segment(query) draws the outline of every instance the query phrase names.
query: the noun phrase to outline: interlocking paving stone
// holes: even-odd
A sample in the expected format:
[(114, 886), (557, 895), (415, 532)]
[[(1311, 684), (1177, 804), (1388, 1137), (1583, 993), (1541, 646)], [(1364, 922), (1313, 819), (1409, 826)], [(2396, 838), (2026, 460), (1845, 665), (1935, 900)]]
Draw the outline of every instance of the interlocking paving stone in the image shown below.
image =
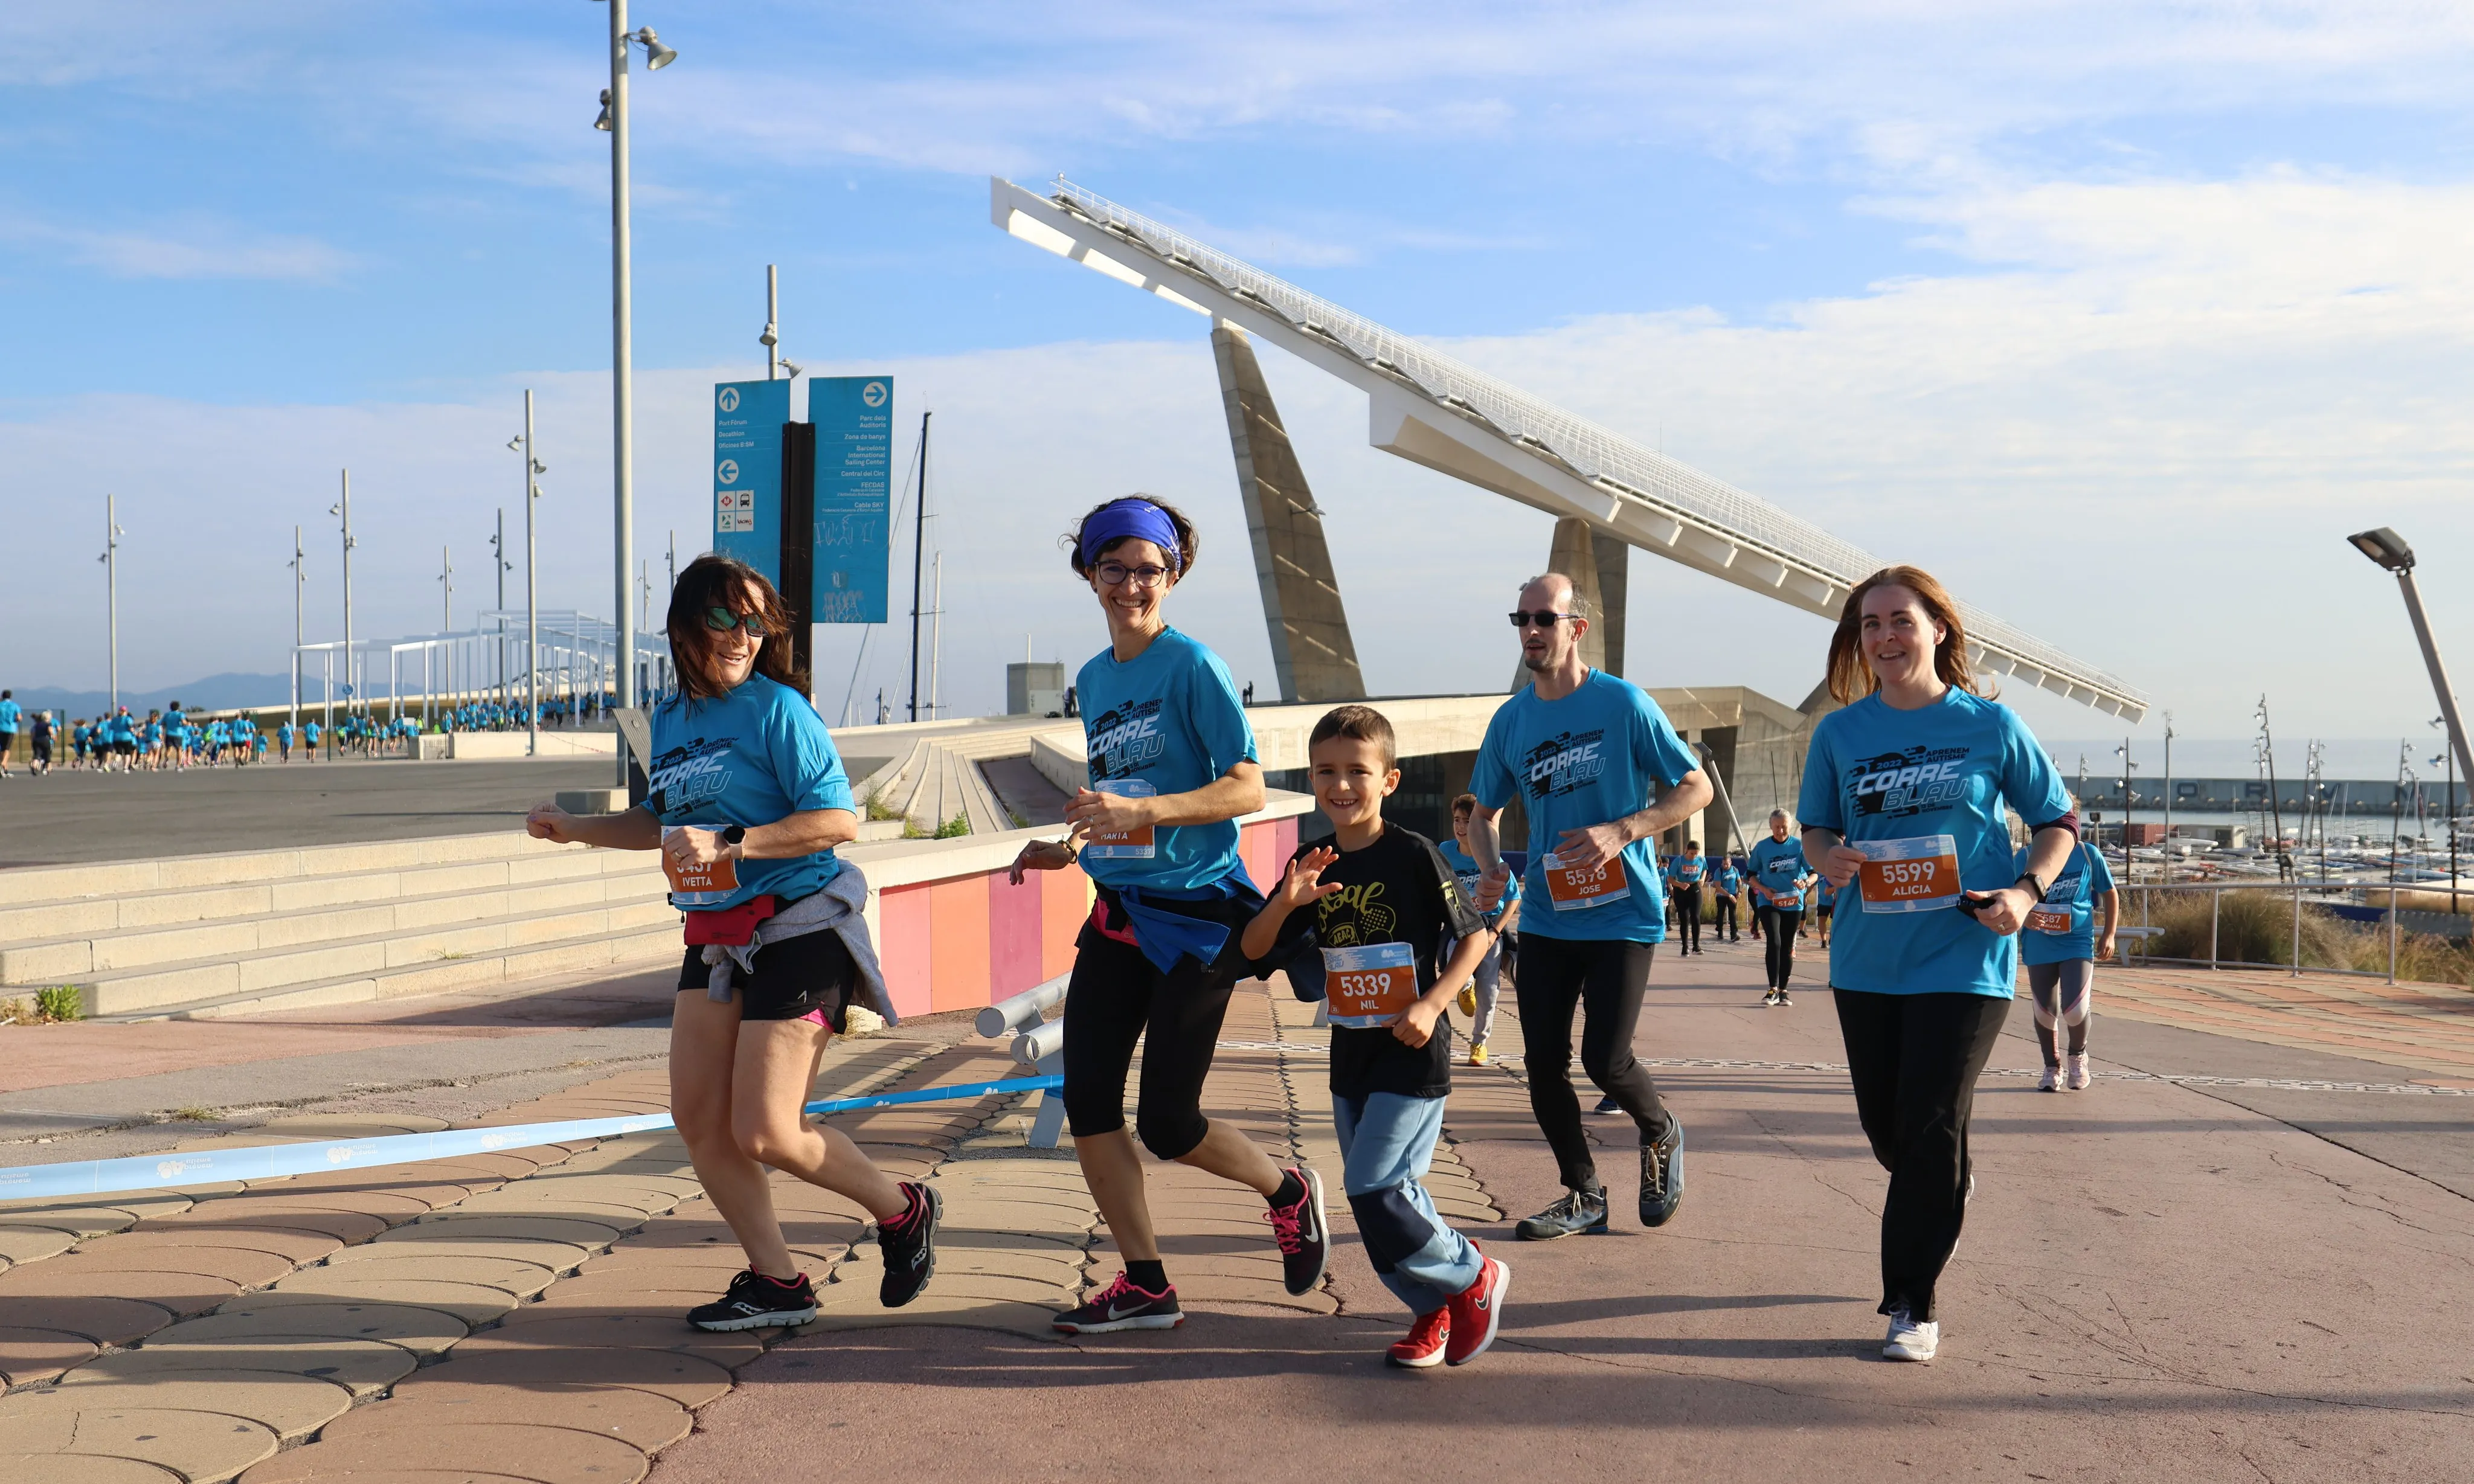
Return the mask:
[(394, 1389), (395, 1398), (413, 1400), (439, 1387), (502, 1387), (513, 1389), (565, 1385), (623, 1388), (649, 1393), (687, 1407), (699, 1407), (728, 1392), (733, 1384), (729, 1371), (713, 1360), (674, 1350), (594, 1347), (483, 1350), (460, 1345), (445, 1363), (423, 1370)]
[(546, 1264), (489, 1255), (439, 1256), (416, 1249), (400, 1254), (374, 1255), (360, 1261), (328, 1264), (301, 1273), (278, 1285), (279, 1291), (301, 1291), (318, 1288), (322, 1277), (338, 1275), (352, 1282), (446, 1281), (493, 1287), (523, 1298), (539, 1292), (555, 1278), (555, 1271)]
[(276, 1213), (297, 1210), (356, 1212), (386, 1219), (387, 1225), (433, 1210), (433, 1203), (424, 1199), (381, 1191), (351, 1189), (335, 1189), (299, 1192), (263, 1194), (255, 1190), (248, 1195), (224, 1199), (248, 1203), (255, 1210)]
[(46, 1392), (13, 1394), (0, 1400), (0, 1421), (9, 1418), (21, 1406), (36, 1406), (47, 1398), (71, 1394), (85, 1406), (216, 1412), (246, 1418), (268, 1426), (288, 1442), (305, 1436), (349, 1408), (352, 1399), (348, 1389), (316, 1378), (235, 1368), (228, 1371), (187, 1371), (152, 1376), (141, 1382), (96, 1382)]
[(180, 1475), (137, 1460), (71, 1454), (30, 1455), (0, 1453), (0, 1476), (15, 1484), (179, 1484)]
[(165, 1343), (159, 1338), (140, 1349), (106, 1355), (69, 1374), (61, 1383), (63, 1390), (114, 1382), (138, 1383), (185, 1373), (243, 1370), (306, 1375), (347, 1388), (357, 1396), (382, 1390), (415, 1370), (419, 1357), (409, 1349), (376, 1341), (335, 1338), (292, 1340), (235, 1336), (202, 1342), (183, 1336), (192, 1343)]
[(135, 1233), (179, 1233), (215, 1231), (243, 1233), (271, 1229), (327, 1236), (344, 1244), (365, 1241), (392, 1225), (380, 1217), (359, 1212), (291, 1207), (268, 1210), (217, 1201), (174, 1216), (147, 1219), (134, 1229)]
[(483, 1423), (559, 1426), (614, 1438), (648, 1452), (676, 1441), (692, 1429), (693, 1414), (677, 1402), (652, 1393), (621, 1387), (540, 1384), (499, 1386), (446, 1383), (425, 1386), (417, 1393), (356, 1409), (332, 1423), (321, 1433), (322, 1445), (431, 1427)]
[[(233, 1280), (192, 1274), (154, 1272), (114, 1272), (102, 1281), (111, 1297), (140, 1301), (176, 1314), (190, 1314), (211, 1309), (239, 1292), (240, 1285)], [(61, 1259), (0, 1273), (0, 1324), (18, 1324), (11, 1302), (19, 1299), (43, 1297), (83, 1298), (96, 1293), (98, 1277), (54, 1270), (61, 1267)]]
[[(1075, 1286), (1067, 1282), (982, 1273), (948, 1273), (941, 1266), (928, 1291), (904, 1309), (934, 1298), (941, 1303), (1028, 1303), (1061, 1308), (1075, 1296)], [(820, 1310), (888, 1312), (879, 1302), (878, 1289), (881, 1269), (871, 1266), (858, 1273), (845, 1266), (837, 1280), (821, 1288), (817, 1296)]]
[(78, 1335), (105, 1346), (129, 1345), (173, 1322), (170, 1312), (158, 1305), (126, 1299), (92, 1296), (39, 1296), (19, 1294), (0, 1296), (0, 1328), (49, 1330)]
[(125, 1248), (116, 1237), (100, 1240), (43, 1265), (40, 1272), (85, 1279), (85, 1292), (112, 1292), (116, 1276), (134, 1273), (176, 1272), (223, 1278), (243, 1287), (261, 1287), (293, 1271), (298, 1264), (287, 1255), (247, 1248), (203, 1244), (191, 1247), (141, 1246)]
[(438, 1131), (450, 1127), (446, 1121), (413, 1113), (353, 1116), (319, 1113), (280, 1116), (258, 1127), (271, 1134), (302, 1139), (351, 1140), (393, 1134)]
[[(153, 1214), (141, 1215), (119, 1209), (84, 1206), (60, 1206), (51, 1208), (36, 1207), (7, 1212), (5, 1218), (10, 1225), (47, 1228), (84, 1238), (126, 1229)], [(163, 1214), (168, 1216), (175, 1213), (167, 1210)]]
[(419, 1354), (435, 1354), (467, 1335), (468, 1326), (452, 1313), (402, 1303), (339, 1302), (319, 1296), (268, 1293), (234, 1302), (212, 1314), (185, 1321), (158, 1332), (158, 1338), (171, 1343), (201, 1344), (235, 1340), (319, 1337), (378, 1341), (405, 1348)]
[(568, 1244), (598, 1252), (631, 1228), (578, 1217), (465, 1211), (451, 1208), (396, 1229), (404, 1240), (487, 1238), (530, 1239)]
[(519, 1301), (510, 1291), (483, 1284), (435, 1279), (393, 1279), (358, 1276), (359, 1264), (350, 1268), (304, 1270), (277, 1289), (276, 1293), (376, 1304), (398, 1303), (439, 1310), (472, 1325), (485, 1324), (514, 1307)]
[(12, 1327), (0, 1329), (0, 1386), (23, 1385), (49, 1378), (73, 1366), (80, 1365), (99, 1353), (99, 1347), (84, 1337), (49, 1330)]
[(86, 1406), (78, 1394), (62, 1391), (48, 1394), (0, 1418), (0, 1453), (98, 1455), (147, 1462), (174, 1470), (194, 1484), (216, 1484), (278, 1451), (279, 1441), (273, 1430), (254, 1421), (227, 1414), (146, 1407)]
[(594, 1254), (591, 1250), (574, 1244), (483, 1236), (462, 1238), (439, 1234), (436, 1226), (424, 1225), (397, 1228), (370, 1243), (339, 1250), (327, 1260), (327, 1267), (352, 1266), (376, 1260), (430, 1259), (437, 1260), (482, 1258), (518, 1262), (557, 1272), (574, 1269)]
[(285, 1258), (295, 1265), (316, 1261), (344, 1248), (341, 1240), (327, 1233), (277, 1228), (231, 1228), (201, 1227), (182, 1231), (148, 1230), (118, 1233), (89, 1245), (89, 1253), (183, 1252), (216, 1247), (269, 1253)]
[(294, 1450), (254, 1467), (243, 1478), (247, 1484), (285, 1484), (324, 1478), (364, 1478), (363, 1470), (450, 1470), (478, 1459), (495, 1472), (542, 1484), (634, 1484), (649, 1467), (643, 1451), (617, 1438), (565, 1426), (477, 1423), (438, 1425), (417, 1431), (379, 1431)]
[(512, 1315), (497, 1327), (473, 1336), (456, 1348), (458, 1353), (516, 1350), (558, 1350), (572, 1347), (608, 1347), (669, 1350), (699, 1355), (733, 1369), (762, 1352), (761, 1343), (740, 1335), (706, 1333), (684, 1325), (676, 1316), (581, 1316), (554, 1311), (536, 1315), (538, 1304)]
[[(725, 1246), (699, 1246), (636, 1251), (624, 1245), (586, 1262), (573, 1277), (562, 1279), (560, 1286), (591, 1280), (652, 1281), (652, 1275), (666, 1273), (728, 1276), (745, 1267), (748, 1259), (736, 1243)], [(813, 1268), (838, 1262), (850, 1250), (845, 1243), (790, 1249), (794, 1257)]]
[(79, 1238), (75, 1233), (56, 1228), (34, 1226), (0, 1226), (0, 1258), (11, 1264), (24, 1263), (51, 1257), (77, 1244)]

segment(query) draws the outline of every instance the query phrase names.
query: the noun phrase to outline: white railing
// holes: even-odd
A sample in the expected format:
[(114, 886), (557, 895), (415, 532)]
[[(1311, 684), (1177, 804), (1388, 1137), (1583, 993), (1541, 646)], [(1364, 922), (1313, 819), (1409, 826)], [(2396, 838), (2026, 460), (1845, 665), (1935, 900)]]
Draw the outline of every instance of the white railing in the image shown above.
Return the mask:
[[(2207, 892), (2210, 897), (2209, 943), (2206, 957), (2163, 957), (2141, 951), (2139, 958), (2143, 962), (2202, 965), (2212, 969), (2240, 968), (2288, 968), (2293, 978), (2305, 973), (2381, 977), (2381, 971), (2302, 964), (2302, 926), (2306, 905), (2360, 899), (2367, 906), (2385, 896), (2387, 908), (2382, 919), (2389, 935), (2386, 983), (2396, 984), (2403, 928), (2398, 908), (2400, 892), (2425, 889), (2410, 884), (2306, 884), (2297, 879), (2284, 882), (2219, 882), (2168, 885), (2122, 883), (2118, 888), (2125, 898), (2135, 893), (2139, 898), (2138, 925), (2130, 925), (2125, 902), (2122, 922), (2117, 929), (2119, 961), (2127, 967), (2132, 961), (2132, 947), (2164, 933), (2151, 925), (2155, 894)], [(2221, 937), (2222, 903), (2226, 892), (2273, 892), (2290, 901), (2290, 960), (2285, 963), (2223, 958)]]

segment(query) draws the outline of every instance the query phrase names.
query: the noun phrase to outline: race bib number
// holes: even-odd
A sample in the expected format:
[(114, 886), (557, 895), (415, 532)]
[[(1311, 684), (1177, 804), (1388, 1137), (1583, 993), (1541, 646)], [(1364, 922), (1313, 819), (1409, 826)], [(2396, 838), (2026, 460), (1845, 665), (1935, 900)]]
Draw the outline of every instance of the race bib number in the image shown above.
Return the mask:
[(1629, 884), (1620, 856), (1613, 857), (1593, 868), (1564, 867), (1557, 855), (1550, 853), (1542, 858), (1540, 864), (1553, 909), (1558, 912), (1591, 909), (1629, 897)]
[[(1089, 837), (1083, 848), (1084, 856), (1102, 859), (1153, 859), (1156, 854), (1153, 826), (1146, 825), (1130, 831), (1096, 833)], [(1124, 797), (1153, 797), (1157, 791), (1149, 781), (1135, 778), (1102, 779), (1091, 786), (1097, 791)]]
[(2029, 912), (2025, 925), (2028, 930), (2057, 936), (2066, 936), (2071, 933), (2073, 914), (2070, 910), (2039, 906)]
[[(674, 905), (683, 908), (711, 907), (724, 902), (740, 887), (735, 861), (725, 857), (704, 865), (682, 866), (666, 847), (662, 853), (662, 863), (668, 880)], [(681, 827), (673, 827), (663, 831), (665, 847), (670, 842)]]
[(1898, 839), (1852, 842), (1868, 856), (1858, 875), (1862, 907), (1866, 912), (1901, 913), (1954, 908), (1963, 895), (1954, 838), (1945, 834)]
[(1411, 945), (1396, 942), (1322, 950), (1330, 1024), (1354, 1028), (1371, 1028), (1392, 1025), (1418, 997), (1416, 966)]

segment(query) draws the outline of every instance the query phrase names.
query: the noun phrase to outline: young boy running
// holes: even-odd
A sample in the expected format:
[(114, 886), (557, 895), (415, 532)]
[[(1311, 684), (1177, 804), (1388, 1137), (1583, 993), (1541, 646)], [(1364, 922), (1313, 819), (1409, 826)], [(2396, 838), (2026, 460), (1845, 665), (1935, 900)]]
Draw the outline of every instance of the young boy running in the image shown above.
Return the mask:
[[(1500, 994), (1505, 945), (1502, 940), (1516, 920), (1518, 910), (1518, 881), (1514, 877), (1507, 882), (1502, 912), (1496, 924), (1494, 937), (1473, 971), (1473, 978), (1459, 990), (1458, 1005), (1469, 1021), (1467, 1064), (1482, 1067), (1490, 1062), (1489, 1041)], [(1467, 830), (1477, 802), (1475, 795), (1464, 792), (1452, 804), (1453, 839), (1436, 842), (1441, 854), (1453, 870), (1465, 895), (1473, 899), (1482, 871), (1467, 849)]]
[[(1336, 828), (1332, 840), (1302, 844), (1288, 864), (1280, 887), (1246, 929), (1241, 947), (1251, 961), (1286, 957), (1312, 942), (1322, 956), (1331, 1025), (1331, 1089), (1347, 1198), (1377, 1277), (1417, 1316), (1408, 1335), (1388, 1349), (1391, 1364), (1411, 1368), (1465, 1364), (1492, 1346), (1509, 1281), (1509, 1268), (1443, 1223), (1421, 1182), (1440, 1136), (1449, 1081), (1449, 1038), (1443, 1018), (1456, 989), (1492, 946), (1493, 934), (1433, 842), (1383, 820), (1380, 802), (1399, 786), (1394, 729), (1379, 711), (1348, 704), (1325, 714), (1310, 735), (1311, 779), (1318, 804)], [(1446, 943), (1453, 945), (1439, 972), (1437, 959)]]

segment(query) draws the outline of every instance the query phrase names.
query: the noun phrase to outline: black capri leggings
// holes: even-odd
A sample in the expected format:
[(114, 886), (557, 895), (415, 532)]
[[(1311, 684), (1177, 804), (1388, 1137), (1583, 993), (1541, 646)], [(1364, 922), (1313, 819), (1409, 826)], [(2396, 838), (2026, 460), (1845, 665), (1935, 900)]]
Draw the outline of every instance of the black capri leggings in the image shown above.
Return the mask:
[(1795, 941), (1803, 916), (1803, 910), (1765, 906), (1762, 911), (1768, 921), (1768, 936), (1765, 947), (1768, 979), (1771, 988), (1787, 990), (1793, 968)]
[(1136, 1135), (1158, 1158), (1176, 1160), (1199, 1147), (1210, 1126), (1201, 1109), (1201, 1097), (1234, 985), (1251, 969), (1237, 941), (1253, 910), (1239, 899), (1192, 903), (1146, 902), (1187, 915), (1226, 921), (1229, 939), (1215, 963), (1205, 966), (1188, 954), (1163, 974), (1135, 944), (1113, 935), (1127, 931), (1127, 918), (1115, 892), (1102, 886), (1092, 919), (1080, 931), (1064, 1010), (1068, 1030), (1063, 1048), (1063, 1096), (1070, 1129), (1078, 1139), (1123, 1129), (1126, 1083), (1138, 1038), (1145, 1049), (1136, 1111)]

